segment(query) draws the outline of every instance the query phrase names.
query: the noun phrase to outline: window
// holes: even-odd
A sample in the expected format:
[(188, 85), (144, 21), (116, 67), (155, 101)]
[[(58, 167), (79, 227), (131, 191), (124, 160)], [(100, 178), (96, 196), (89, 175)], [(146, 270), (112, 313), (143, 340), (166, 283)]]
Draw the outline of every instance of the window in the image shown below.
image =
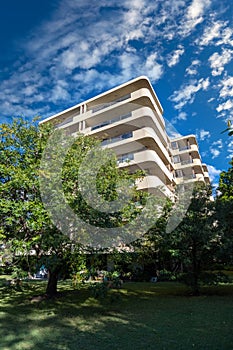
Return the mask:
[(134, 154), (132, 153), (126, 153), (128, 154), (124, 154), (119, 157), (117, 161), (119, 163), (117, 164), (125, 162), (129, 162), (134, 159)]
[(180, 163), (180, 157), (178, 154), (177, 156), (173, 156), (173, 162), (176, 163)]
[(176, 169), (175, 174), (177, 178), (183, 177), (183, 173), (182, 170), (177, 170)]
[(177, 141), (173, 141), (175, 142), (171, 142), (171, 147), (173, 150), (178, 149), (178, 145)]
[(104, 139), (101, 143), (102, 146), (112, 143), (117, 142), (122, 140), (127, 139), (133, 136), (133, 132), (129, 132), (124, 134), (123, 134), (119, 136), (112, 138)]

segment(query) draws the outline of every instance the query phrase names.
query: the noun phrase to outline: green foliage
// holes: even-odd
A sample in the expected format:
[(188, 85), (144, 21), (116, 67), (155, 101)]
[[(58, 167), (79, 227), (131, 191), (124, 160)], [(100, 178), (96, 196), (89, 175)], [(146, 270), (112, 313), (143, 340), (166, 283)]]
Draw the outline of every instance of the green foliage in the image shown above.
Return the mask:
[(106, 298), (110, 289), (117, 289), (121, 288), (123, 283), (121, 279), (120, 278), (120, 274), (116, 271), (111, 272), (107, 271), (103, 271), (103, 281), (101, 282), (95, 282), (90, 284), (89, 287), (92, 296), (97, 299), (102, 299)]
[(219, 185), (218, 189), (220, 192), (220, 194), (218, 198), (225, 200), (228, 199), (233, 199), (233, 160), (232, 160), (228, 163), (230, 164), (230, 168), (226, 171), (221, 172), (219, 181)]
[(194, 294), (199, 294), (200, 277), (202, 272), (212, 266), (215, 260), (219, 247), (219, 237), (214, 225), (214, 203), (210, 200), (211, 190), (205, 186), (198, 186), (194, 189), (189, 208), (179, 226), (172, 232), (166, 236), (167, 245), (172, 258), (180, 263), (185, 273), (183, 280), (185, 282), (190, 286), (191, 286)]
[(220, 175), (219, 185), (218, 190), (219, 190), (219, 194), (216, 199), (216, 210), (215, 215), (216, 223), (219, 233), (221, 236), (221, 249), (219, 259), (225, 264), (233, 264), (233, 159), (230, 162), (230, 167), (227, 171), (223, 171)]
[[(138, 195), (136, 191), (135, 180), (144, 175), (140, 172), (132, 175), (118, 169), (116, 159), (105, 153), (100, 153), (99, 141), (92, 138), (80, 135), (76, 140), (72, 139), (72, 144), (66, 155), (62, 141), (62, 131), (53, 132), (52, 127), (47, 124), (38, 125), (35, 120), (32, 124), (21, 118), (14, 120), (12, 124), (0, 124), (0, 219), (1, 223), (0, 234), (0, 243), (8, 242), (13, 257), (12, 261), (17, 269), (21, 266), (31, 274), (35, 265), (35, 261), (27, 258), (33, 254), (39, 264), (44, 264), (49, 271), (48, 294), (56, 292), (56, 285), (58, 277), (65, 277), (80, 271), (84, 266), (80, 256), (85, 253), (80, 244), (88, 235), (83, 225), (75, 225), (77, 221), (64, 224), (67, 206), (80, 218), (93, 227), (90, 238), (95, 238), (95, 227), (105, 228), (120, 227), (140, 212), (139, 206), (146, 194)], [(123, 196), (127, 185), (131, 190), (132, 197), (121, 210), (108, 214), (101, 210), (103, 203), (99, 200), (95, 203), (88, 203), (84, 195), (92, 193), (92, 167), (98, 166), (98, 159), (102, 160), (102, 166), (98, 171), (95, 184), (99, 195), (107, 204), (118, 198), (120, 192)], [(86, 156), (94, 149), (97, 157), (97, 163), (93, 157), (91, 165), (84, 161)], [(106, 236), (100, 237), (102, 241), (98, 242), (98, 236), (96, 243), (108, 245), (108, 240), (113, 238)], [(45, 198), (41, 199), (42, 179), (46, 180)], [(82, 185), (79, 175), (81, 165), (85, 182), (81, 192)], [(74, 235), (64, 234), (67, 227), (75, 228)], [(59, 225), (54, 225), (50, 215), (55, 212)], [(65, 199), (64, 203), (60, 200), (64, 193)], [(62, 156), (65, 156), (64, 161), (61, 165)], [(52, 209), (49, 213), (48, 208)], [(51, 143), (51, 134), (53, 138)]]

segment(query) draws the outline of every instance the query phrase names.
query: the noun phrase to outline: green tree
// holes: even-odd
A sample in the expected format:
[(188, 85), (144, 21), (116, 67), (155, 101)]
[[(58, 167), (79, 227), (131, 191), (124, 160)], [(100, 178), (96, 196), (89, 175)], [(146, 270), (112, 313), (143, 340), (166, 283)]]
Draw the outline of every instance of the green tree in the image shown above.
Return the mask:
[[(116, 159), (108, 159), (108, 154), (104, 154), (105, 159), (96, 176), (96, 182), (97, 192), (108, 202), (115, 201), (121, 191), (124, 200), (125, 186), (131, 187), (133, 195), (123, 210), (109, 213), (100, 210), (103, 205), (102, 201), (95, 203), (95, 207), (85, 199), (92, 191), (90, 166), (83, 166), (83, 170), (86, 180), (81, 191), (79, 172), (86, 156), (93, 148), (98, 151), (99, 141), (89, 137), (81, 136), (73, 140), (68, 152), (64, 153), (64, 142), (59, 143), (59, 131), (55, 137), (55, 142), (49, 143), (52, 132), (51, 126), (47, 125), (38, 126), (36, 121), (32, 124), (19, 118), (11, 124), (0, 124), (0, 199), (1, 241), (11, 245), (13, 255), (14, 267), (24, 266), (29, 272), (33, 272), (35, 264), (35, 259), (41, 263), (45, 264), (49, 271), (49, 276), (46, 293), (51, 296), (57, 292), (57, 283), (59, 275), (67, 273), (70, 269), (74, 269), (74, 257), (87, 251), (82, 246), (83, 239), (87, 233), (80, 225), (76, 227), (76, 222), (69, 221), (68, 225), (71, 229), (71, 234), (63, 234), (63, 221), (68, 218), (67, 208), (71, 208), (82, 220), (88, 222), (93, 228), (93, 235), (96, 227), (104, 228), (121, 227), (141, 210), (138, 203), (144, 196), (139, 196), (135, 190), (135, 181), (141, 173), (132, 175), (121, 171), (117, 168)], [(42, 201), (41, 192), (42, 188), (41, 181), (47, 186), (44, 190), (44, 196)], [(59, 218), (55, 225), (51, 217), (51, 213)], [(47, 159), (45, 156), (42, 167), (41, 165), (45, 149), (47, 150)], [(60, 156), (64, 156), (62, 163), (58, 161)], [(66, 199), (62, 202), (61, 200), (63, 193)], [(110, 237), (104, 236), (102, 242)], [(91, 165), (95, 166), (94, 159)], [(55, 186), (59, 183), (63, 186)], [(120, 182), (121, 186), (116, 186)]]
[(221, 247), (221, 257), (220, 255), (221, 261), (225, 264), (233, 264), (233, 158), (230, 162), (230, 167), (227, 171), (223, 171), (220, 175), (218, 191), (220, 192), (216, 199), (216, 218), (218, 225), (218, 229), (221, 235), (222, 244)]
[(64, 253), (70, 245), (67, 237), (64, 236), (53, 226), (40, 198), (39, 177), (39, 172), (41, 156), (46, 144), (51, 131), (49, 126), (38, 127), (36, 121), (31, 124), (22, 119), (17, 119), (11, 124), (1, 124), (0, 129), (0, 202), (1, 238), (3, 242), (7, 242), (11, 247), (13, 258), (13, 268), (20, 272), (19, 267), (23, 266), (29, 273), (33, 273), (37, 261), (41, 261), (41, 265), (45, 259), (49, 272), (49, 278), (47, 288), (47, 294), (52, 296), (56, 291), (56, 287), (57, 277), (63, 263)]
[(209, 187), (197, 185), (193, 192), (190, 205), (182, 221), (176, 229), (165, 237), (171, 256), (175, 260), (179, 261), (183, 268), (184, 272), (185, 281), (192, 289), (194, 295), (198, 295), (199, 293), (200, 284), (204, 271), (210, 269), (213, 265), (219, 246), (219, 239), (217, 231), (214, 228), (214, 202), (210, 200), (211, 190)]

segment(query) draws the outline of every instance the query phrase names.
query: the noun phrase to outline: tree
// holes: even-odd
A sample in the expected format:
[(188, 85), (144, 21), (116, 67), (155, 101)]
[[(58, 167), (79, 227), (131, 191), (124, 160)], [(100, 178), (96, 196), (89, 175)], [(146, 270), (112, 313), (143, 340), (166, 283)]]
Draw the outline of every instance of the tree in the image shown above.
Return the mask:
[(219, 248), (219, 240), (217, 231), (214, 228), (214, 218), (213, 214), (214, 210), (213, 203), (210, 199), (211, 189), (205, 186), (197, 185), (193, 192), (190, 205), (182, 221), (176, 229), (165, 237), (171, 256), (182, 264), (185, 275), (185, 282), (191, 286), (194, 295), (198, 295), (200, 291), (200, 284), (204, 271), (209, 269), (213, 266), (214, 258)]
[(134, 262), (143, 268), (142, 279), (145, 280), (150, 280), (151, 278), (156, 276), (158, 270), (162, 270), (165, 269), (165, 264), (167, 268), (167, 258), (169, 254), (168, 249), (167, 243), (165, 238), (166, 232), (166, 228), (169, 214), (172, 208), (172, 202), (168, 199), (162, 200), (160, 204), (162, 209), (160, 217), (156, 221), (152, 227), (145, 233), (142, 239), (137, 240), (130, 245), (135, 254), (134, 258)]
[(225, 264), (233, 264), (233, 158), (229, 163), (231, 167), (226, 171), (221, 172), (219, 182), (219, 186), (218, 188), (219, 194), (216, 199), (216, 218), (218, 225), (219, 232), (221, 233), (222, 244), (221, 247), (221, 261)]
[(0, 199), (1, 239), (11, 245), (13, 257), (13, 267), (25, 266), (31, 274), (36, 263), (35, 259), (41, 261), (46, 260), (49, 273), (49, 278), (46, 292), (49, 296), (56, 292), (56, 285), (58, 272), (62, 264), (63, 250), (67, 248), (68, 238), (64, 236), (53, 226), (40, 198), (39, 177), (40, 160), (51, 130), (49, 126), (38, 127), (36, 120), (32, 125), (23, 119), (19, 119), (10, 124), (1, 124), (0, 129)]
[[(100, 157), (105, 157), (104, 161), (97, 173), (96, 180), (97, 194), (101, 195), (105, 201), (110, 203), (118, 198), (120, 192), (124, 203), (125, 186), (131, 187), (133, 196), (124, 207), (123, 210), (108, 213), (100, 210), (103, 205), (103, 201), (96, 201), (96, 207), (92, 207), (92, 203), (88, 203), (88, 195), (92, 192), (91, 167), (85, 164), (84, 159), (93, 148), (98, 151), (99, 141), (90, 137), (80, 136), (75, 142), (73, 138), (68, 152), (64, 152), (64, 140), (59, 139), (61, 132), (55, 133), (52, 144), (49, 140), (53, 134), (50, 124), (38, 126), (36, 120), (32, 124), (22, 119), (17, 119), (11, 124), (0, 124), (0, 214), (1, 226), (0, 230), (1, 240), (11, 245), (13, 256), (14, 266), (24, 265), (29, 272), (33, 272), (35, 260), (45, 264), (49, 272), (46, 294), (52, 297), (57, 291), (58, 276), (68, 271), (71, 265), (74, 266), (74, 258), (78, 253), (82, 254), (85, 250), (82, 245), (84, 237), (89, 233), (75, 222), (65, 222), (69, 217), (67, 207), (71, 209), (76, 215), (87, 221), (93, 229), (93, 235), (96, 227), (112, 228), (123, 226), (126, 221), (133, 217), (141, 210), (137, 203), (138, 195), (135, 191), (135, 179), (143, 175), (138, 173), (133, 175), (118, 170), (116, 160), (108, 158), (108, 153)], [(81, 165), (83, 169), (83, 178), (87, 179), (81, 187), (80, 170)], [(64, 222), (71, 229), (64, 234)], [(60, 201), (64, 193), (65, 199)], [(96, 166), (93, 160), (91, 166)], [(102, 240), (110, 237), (103, 236)], [(116, 186), (119, 182), (123, 186)], [(74, 236), (70, 234), (74, 231)]]

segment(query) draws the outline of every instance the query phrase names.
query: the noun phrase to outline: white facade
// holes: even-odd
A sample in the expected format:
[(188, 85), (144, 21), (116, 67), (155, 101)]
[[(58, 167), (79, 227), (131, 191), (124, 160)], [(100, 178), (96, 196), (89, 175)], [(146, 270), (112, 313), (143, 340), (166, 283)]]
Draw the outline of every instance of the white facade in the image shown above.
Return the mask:
[(186, 183), (196, 181), (200, 181), (209, 184), (209, 177), (206, 165), (202, 164), (195, 136), (191, 135), (170, 140), (166, 132), (164, 119), (162, 118), (163, 110), (150, 82), (147, 77), (140, 77), (135, 79), (99, 95), (42, 121), (42, 123), (50, 122), (54, 124), (55, 128), (59, 128), (66, 129), (70, 135), (79, 132), (95, 136), (102, 140), (102, 146), (112, 148), (117, 155), (119, 167), (123, 168), (128, 166), (133, 171), (140, 168), (146, 171), (146, 176), (143, 181), (138, 183), (138, 189), (147, 190), (153, 193), (162, 193), (172, 198), (174, 190), (176, 184)]

